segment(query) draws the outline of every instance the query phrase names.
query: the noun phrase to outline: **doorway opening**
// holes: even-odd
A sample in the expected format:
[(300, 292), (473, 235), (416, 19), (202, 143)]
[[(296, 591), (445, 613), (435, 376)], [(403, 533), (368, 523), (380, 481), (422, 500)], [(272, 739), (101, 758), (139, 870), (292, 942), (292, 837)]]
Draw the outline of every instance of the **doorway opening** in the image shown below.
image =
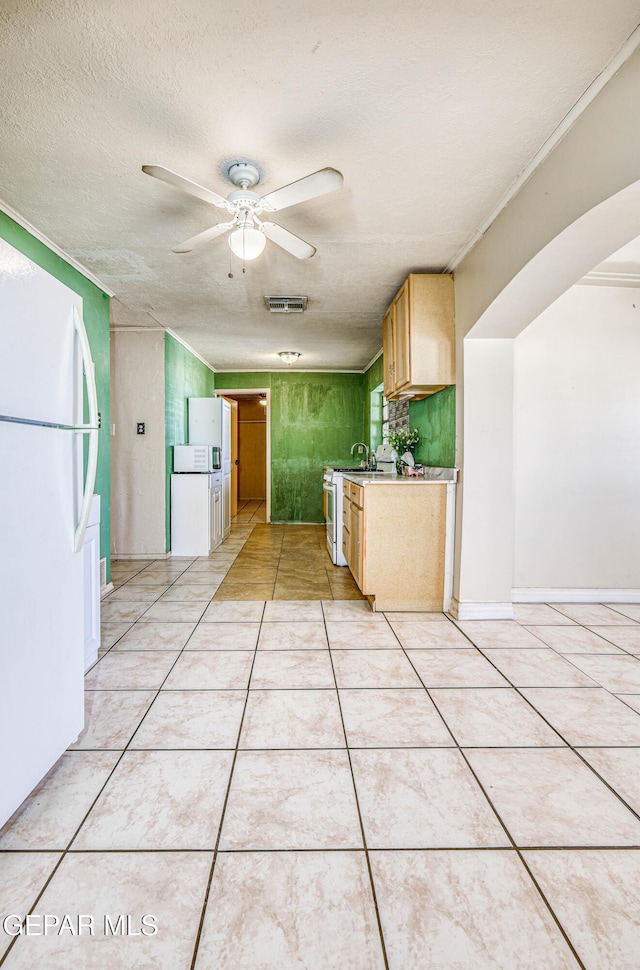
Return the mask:
[(236, 516), (257, 508), (263, 503), (266, 510), (263, 521), (270, 522), (270, 501), (271, 481), (270, 458), (270, 392), (267, 388), (219, 390), (218, 396), (222, 396), (232, 404), (231, 448), (232, 470), (231, 492), (232, 496), (232, 514)]

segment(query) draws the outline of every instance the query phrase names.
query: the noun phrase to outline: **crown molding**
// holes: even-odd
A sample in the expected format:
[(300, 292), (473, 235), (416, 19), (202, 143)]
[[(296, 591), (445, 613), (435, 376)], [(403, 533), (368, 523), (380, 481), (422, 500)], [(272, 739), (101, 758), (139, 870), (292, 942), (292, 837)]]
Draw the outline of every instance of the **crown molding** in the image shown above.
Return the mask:
[(640, 272), (636, 273), (621, 273), (602, 271), (591, 271), (580, 280), (578, 285), (597, 285), (604, 286), (633, 287), (640, 288)]
[(362, 373), (366, 373), (380, 357), (383, 353), (383, 348), (381, 347), (380, 349), (365, 367)]
[(201, 361), (211, 372), (216, 373), (219, 371), (212, 365), (201, 355), (196, 351), (181, 337), (174, 331), (168, 327), (163, 329), (195, 357)]
[(356, 374), (360, 375), (364, 374), (364, 370), (344, 369), (328, 369), (294, 368), (296, 369), (278, 367), (272, 368), (243, 368), (217, 369), (215, 372), (219, 374), (264, 373), (299, 373)]
[(468, 254), (486, 233), (493, 223), (564, 137), (583, 113), (603, 90), (606, 85), (635, 52), (640, 45), (640, 26), (637, 26), (600, 74), (594, 79), (544, 143), (519, 174), (505, 194), (470, 238), (447, 265), (443, 272), (450, 273), (454, 271)]
[(45, 246), (110, 297), (114, 297), (115, 293), (94, 274), (74, 258), (69, 255), (43, 233), (0, 198), (0, 210)]

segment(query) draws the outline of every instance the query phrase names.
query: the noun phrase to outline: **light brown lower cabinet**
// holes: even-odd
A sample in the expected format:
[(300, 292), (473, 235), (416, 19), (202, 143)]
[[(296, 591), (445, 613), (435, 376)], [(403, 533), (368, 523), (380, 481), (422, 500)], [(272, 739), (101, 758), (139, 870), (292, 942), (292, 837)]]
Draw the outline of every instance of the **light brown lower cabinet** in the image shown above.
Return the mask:
[(447, 539), (447, 495), (452, 502), (453, 491), (448, 491), (447, 482), (413, 483), (408, 482), (355, 484), (345, 479), (343, 502), (343, 547), (349, 567), (361, 592), (369, 598), (374, 610), (397, 611), (441, 611), (449, 606), (445, 583)]

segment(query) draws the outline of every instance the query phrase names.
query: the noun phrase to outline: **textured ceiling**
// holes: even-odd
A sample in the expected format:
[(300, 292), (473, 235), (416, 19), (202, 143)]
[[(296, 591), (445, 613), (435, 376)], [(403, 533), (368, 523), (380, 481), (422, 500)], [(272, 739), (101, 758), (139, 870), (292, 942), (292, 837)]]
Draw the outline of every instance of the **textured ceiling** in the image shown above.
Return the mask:
[[(266, 4), (237, 0), (229, 9), (207, 0), (164, 0), (136, 5), (120, 0), (4, 0), (0, 6), (0, 197), (113, 289), (115, 325), (171, 327), (217, 369), (269, 369), (281, 366), (275, 353), (286, 348), (302, 352), (299, 368), (360, 369), (379, 351), (381, 314), (409, 270), (442, 270), (463, 247), (542, 144), (635, 28), (638, 18), (637, 0), (539, 0), (525, 5), (519, 0), (461, 0), (455, 4), (417, 0), (402, 2), (279, 0)], [(141, 164), (161, 164), (226, 195), (230, 190), (220, 171), (230, 158), (254, 159), (264, 172), (260, 194), (330, 165), (345, 177), (344, 189), (275, 215), (273, 219), (318, 247), (314, 258), (300, 262), (269, 242), (263, 256), (229, 279), (229, 250), (224, 237), (188, 255), (173, 255), (171, 247), (224, 218), (220, 211), (142, 174)], [(308, 294), (310, 307), (303, 315), (273, 315), (264, 309), (264, 294)]]

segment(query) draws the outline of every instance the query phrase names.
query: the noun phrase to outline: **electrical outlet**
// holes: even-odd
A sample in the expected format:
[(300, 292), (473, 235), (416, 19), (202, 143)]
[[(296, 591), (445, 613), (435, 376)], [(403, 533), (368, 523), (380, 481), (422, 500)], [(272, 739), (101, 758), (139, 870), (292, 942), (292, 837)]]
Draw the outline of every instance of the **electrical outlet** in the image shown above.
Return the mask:
[(144, 435), (145, 433), (145, 423), (143, 422), (138, 422), (137, 425), (137, 434), (140, 435)]

